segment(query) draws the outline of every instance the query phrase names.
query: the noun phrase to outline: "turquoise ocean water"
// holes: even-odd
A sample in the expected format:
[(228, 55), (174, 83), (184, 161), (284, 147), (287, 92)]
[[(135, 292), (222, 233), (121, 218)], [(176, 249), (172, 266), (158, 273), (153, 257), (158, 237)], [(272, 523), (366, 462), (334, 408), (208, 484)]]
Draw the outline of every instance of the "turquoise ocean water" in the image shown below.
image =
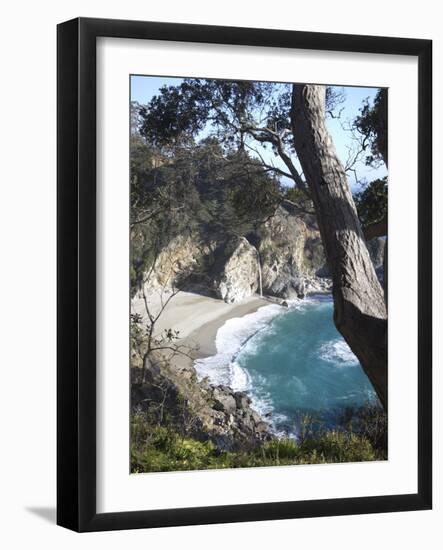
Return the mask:
[(335, 427), (347, 407), (355, 407), (376, 401), (375, 392), (356, 358), (334, 326), (333, 319), (333, 304), (330, 296), (320, 295), (292, 303), (289, 308), (272, 304), (244, 317), (227, 321), (218, 331), (216, 341), (217, 355), (198, 361), (195, 366), (200, 377), (208, 376), (213, 383), (227, 385), (238, 391), (244, 391), (250, 395), (254, 408), (271, 423), (275, 431), (283, 434), (296, 435), (301, 418), (307, 415), (319, 421), (322, 426)]

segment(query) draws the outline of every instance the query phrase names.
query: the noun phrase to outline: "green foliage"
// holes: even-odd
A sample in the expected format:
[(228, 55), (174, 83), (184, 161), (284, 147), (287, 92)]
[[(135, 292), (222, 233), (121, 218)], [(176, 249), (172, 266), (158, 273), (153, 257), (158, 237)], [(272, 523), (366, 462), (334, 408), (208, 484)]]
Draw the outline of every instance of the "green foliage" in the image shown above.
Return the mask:
[(262, 453), (266, 458), (268, 460), (274, 461), (277, 463), (288, 460), (293, 461), (297, 459), (300, 453), (300, 449), (298, 445), (295, 440), (289, 439), (275, 439), (263, 445)]
[(378, 222), (384, 218), (387, 213), (388, 187), (387, 178), (385, 178), (374, 180), (362, 191), (354, 195), (354, 199), (360, 220), (363, 226), (366, 226)]
[(306, 200), (306, 196), (304, 192), (298, 188), (296, 187), (290, 187), (285, 190), (285, 198), (296, 204), (298, 204), (301, 202), (305, 202)]
[[(161, 88), (159, 94), (152, 99), (149, 105), (141, 109), (141, 115), (144, 120), (140, 129), (141, 134), (154, 146), (166, 148), (190, 141), (210, 123), (218, 137), (219, 143), (229, 148), (236, 147), (242, 144), (243, 138), (242, 133), (237, 130), (248, 118), (253, 111), (264, 105), (271, 104), (271, 93), (278, 85), (262, 82), (217, 80), (205, 79), (187, 79), (178, 86), (165, 86)], [(276, 105), (272, 103), (275, 115)]]
[(377, 94), (372, 105), (367, 100), (360, 110), (360, 115), (355, 119), (354, 126), (363, 138), (363, 143), (365, 146), (369, 145), (371, 153), (366, 158), (366, 164), (371, 165), (376, 163), (381, 160), (387, 163), (388, 151), (388, 108), (387, 89), (380, 89)]
[(131, 472), (144, 472), (173, 471), (183, 470), (204, 469), (212, 467), (212, 462), (215, 457), (215, 447), (211, 441), (201, 442), (181, 435), (171, 427), (153, 425), (146, 422), (141, 415), (133, 415), (131, 423)]
[(207, 102), (209, 98), (206, 92), (199, 84), (198, 79), (193, 87), (186, 81), (178, 86), (164, 86), (160, 89), (159, 94), (152, 98), (148, 106), (143, 106), (140, 111), (143, 121), (140, 128), (140, 132), (154, 147), (168, 147), (185, 142), (201, 130), (204, 126), (207, 115)]
[[(164, 86), (148, 105), (138, 109), (141, 117), (140, 134), (156, 147), (167, 148), (182, 143), (189, 143), (210, 124), (213, 137), (217, 137), (218, 143), (228, 150), (239, 150), (244, 149), (246, 137), (259, 134), (259, 141), (263, 142), (263, 135), (258, 128), (267, 128), (281, 134), (283, 130), (288, 130), (288, 136), (281, 139), (293, 152), (293, 145), (291, 136), (292, 84), (263, 82), (207, 79), (194, 79), (190, 78), (175, 86)], [(343, 88), (326, 87), (326, 111), (331, 114), (344, 100)], [(271, 146), (276, 152), (276, 143)]]
[(141, 414), (133, 415), (131, 421), (131, 473), (149, 472), (250, 467), (370, 461), (386, 459), (386, 415), (378, 408), (369, 407), (359, 411), (347, 412), (354, 421), (359, 420), (358, 431), (354, 431), (349, 423), (347, 429), (339, 430), (320, 430), (315, 434), (306, 430), (304, 436), (297, 441), (293, 439), (273, 439), (254, 448), (241, 450), (236, 452), (220, 452), (211, 441), (202, 442), (179, 433), (172, 425), (162, 426), (149, 423)]
[(341, 462), (355, 462), (377, 460), (376, 452), (367, 438), (351, 433), (346, 433), (339, 431), (329, 431), (316, 438), (305, 440), (301, 446), (300, 450), (304, 463)]
[(132, 136), (131, 141), (131, 281), (133, 292), (140, 286), (142, 274), (147, 271), (163, 248), (177, 235), (195, 233), (210, 234), (214, 237), (227, 238), (232, 235), (244, 235), (253, 230), (272, 214), (281, 198), (281, 191), (278, 181), (263, 169), (260, 163), (243, 151), (227, 154), (214, 138), (203, 140), (199, 145), (177, 146), (171, 156), (165, 156), (139, 136)]
[(356, 408), (348, 407), (343, 411), (340, 423), (346, 431), (356, 433), (366, 438), (371, 444), (373, 448), (377, 453), (380, 458), (387, 459), (387, 445), (388, 421), (387, 414), (379, 406), (372, 404), (366, 404), (368, 405)]

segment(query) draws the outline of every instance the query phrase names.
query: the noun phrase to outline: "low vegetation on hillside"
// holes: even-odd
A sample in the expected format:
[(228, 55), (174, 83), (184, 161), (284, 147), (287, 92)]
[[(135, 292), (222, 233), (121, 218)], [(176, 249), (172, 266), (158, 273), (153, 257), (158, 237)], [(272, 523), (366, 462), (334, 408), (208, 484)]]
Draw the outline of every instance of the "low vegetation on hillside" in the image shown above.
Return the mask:
[(239, 452), (220, 452), (210, 440), (200, 441), (180, 433), (175, 426), (150, 424), (143, 415), (134, 414), (131, 419), (131, 471), (135, 473), (223, 468), (278, 466), (301, 464), (317, 464), (387, 460), (387, 421), (385, 413), (379, 408), (369, 405), (355, 410), (349, 410), (343, 415), (343, 428), (331, 430), (313, 427), (312, 419), (305, 419), (301, 426), (300, 434), (297, 440), (293, 438), (274, 439)]

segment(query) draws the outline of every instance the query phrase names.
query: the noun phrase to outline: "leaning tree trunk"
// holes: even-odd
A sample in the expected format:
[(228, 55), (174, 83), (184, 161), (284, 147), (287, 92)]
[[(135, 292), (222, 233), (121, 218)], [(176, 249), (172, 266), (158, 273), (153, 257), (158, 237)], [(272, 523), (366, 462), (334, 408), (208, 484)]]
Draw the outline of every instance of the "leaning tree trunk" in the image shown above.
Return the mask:
[(325, 87), (312, 85), (293, 85), (291, 116), (295, 148), (311, 194), (325, 251), (333, 282), (334, 316), (335, 325), (359, 360), (363, 368), (374, 387), (383, 407), (387, 410), (387, 315), (382, 288), (377, 278), (364, 238), (345, 172), (338, 158), (331, 138), (327, 130), (325, 120)]

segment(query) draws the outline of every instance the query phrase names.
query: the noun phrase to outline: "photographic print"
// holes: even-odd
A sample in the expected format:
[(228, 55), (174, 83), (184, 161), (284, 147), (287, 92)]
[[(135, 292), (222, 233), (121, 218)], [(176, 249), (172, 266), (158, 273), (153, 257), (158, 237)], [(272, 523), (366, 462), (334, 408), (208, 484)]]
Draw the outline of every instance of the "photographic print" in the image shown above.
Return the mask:
[(59, 24), (57, 31), (57, 524), (80, 532), (426, 510), (432, 505), (432, 40), (157, 22), (79, 18)]
[(388, 456), (387, 412), (387, 256), (388, 146), (387, 89), (299, 83), (240, 81), (131, 75), (130, 80), (130, 339), (131, 345), (130, 472), (134, 474), (169, 471), (321, 464), (386, 460)]

